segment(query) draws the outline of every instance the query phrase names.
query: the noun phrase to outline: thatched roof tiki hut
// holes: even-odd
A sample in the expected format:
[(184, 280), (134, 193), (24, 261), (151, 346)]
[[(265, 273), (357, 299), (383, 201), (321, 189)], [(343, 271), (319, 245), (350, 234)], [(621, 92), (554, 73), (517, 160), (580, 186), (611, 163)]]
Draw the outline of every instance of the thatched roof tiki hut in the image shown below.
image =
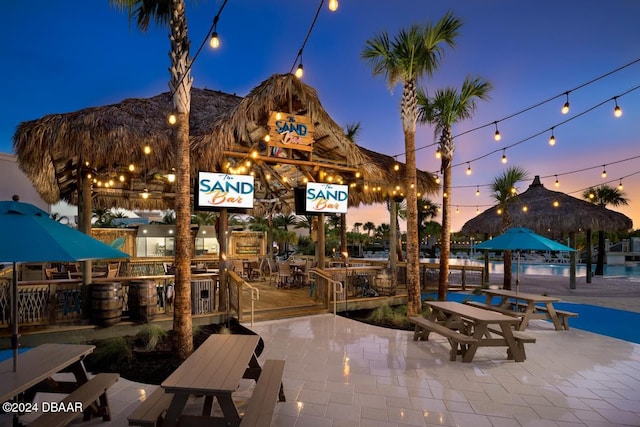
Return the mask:
[[(537, 175), (527, 190), (515, 198), (507, 207), (511, 220), (511, 226), (531, 228), (536, 233), (548, 236), (556, 236), (569, 235), (571, 243), (571, 247), (575, 247), (575, 233), (585, 231), (589, 237), (592, 230), (613, 231), (627, 231), (633, 227), (632, 220), (625, 215), (568, 195), (561, 192), (552, 191), (545, 188)], [(465, 234), (484, 234), (494, 235), (502, 233), (501, 224), (501, 216), (498, 212), (498, 205), (488, 209), (465, 223), (461, 231)], [(575, 288), (575, 253), (571, 253), (570, 282), (571, 289)], [(588, 273), (587, 278), (590, 282), (591, 245), (587, 244), (587, 265)]]
[[(272, 76), (255, 88), (244, 98), (217, 91), (193, 88), (190, 120), (191, 158), (192, 178), (199, 171), (234, 173), (252, 173), (256, 179), (254, 214), (259, 215), (272, 210), (287, 212), (294, 211), (293, 188), (306, 181), (350, 184), (349, 206), (382, 202), (404, 174), (393, 170), (395, 159), (365, 150), (347, 139), (343, 130), (322, 107), (315, 90), (290, 74)], [(151, 98), (127, 99), (117, 104), (88, 108), (71, 113), (47, 115), (39, 119), (20, 123), (14, 136), (14, 147), (20, 166), (45, 201), (53, 203), (63, 200), (79, 207), (80, 211), (89, 212), (88, 222), (92, 206), (104, 208), (119, 207), (130, 209), (165, 209), (174, 207), (172, 169), (175, 164), (175, 151), (171, 146), (172, 126), (165, 120), (172, 110), (170, 94), (164, 93)], [(302, 117), (313, 127), (312, 143), (305, 149), (291, 149), (265, 139), (273, 130), (270, 121), (275, 111)], [(418, 190), (425, 194), (435, 191), (437, 186), (431, 174), (418, 172)], [(143, 147), (149, 147), (150, 153), (145, 155)]]

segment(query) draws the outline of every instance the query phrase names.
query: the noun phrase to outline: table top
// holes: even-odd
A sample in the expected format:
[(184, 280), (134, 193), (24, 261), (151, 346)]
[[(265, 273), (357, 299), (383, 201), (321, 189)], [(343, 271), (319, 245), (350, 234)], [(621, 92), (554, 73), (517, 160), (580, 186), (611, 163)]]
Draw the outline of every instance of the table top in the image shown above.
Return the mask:
[(18, 371), (13, 373), (13, 360), (10, 358), (0, 363), (0, 402), (4, 402), (25, 391), (56, 373), (82, 359), (93, 351), (96, 346), (90, 345), (60, 344), (43, 344), (18, 355)]
[(519, 299), (527, 301), (540, 302), (556, 302), (560, 301), (560, 298), (541, 295), (532, 294), (512, 291), (499, 289), (483, 289), (482, 292), (487, 295), (505, 297)]
[(229, 394), (236, 390), (248, 366), (259, 340), (259, 335), (213, 334), (160, 385), (169, 393), (213, 395)]
[(447, 301), (425, 301), (425, 304), (427, 304), (433, 308), (446, 313), (457, 315), (465, 319), (471, 320), (478, 323), (510, 323), (517, 324), (519, 319), (493, 311), (480, 308), (457, 302)]

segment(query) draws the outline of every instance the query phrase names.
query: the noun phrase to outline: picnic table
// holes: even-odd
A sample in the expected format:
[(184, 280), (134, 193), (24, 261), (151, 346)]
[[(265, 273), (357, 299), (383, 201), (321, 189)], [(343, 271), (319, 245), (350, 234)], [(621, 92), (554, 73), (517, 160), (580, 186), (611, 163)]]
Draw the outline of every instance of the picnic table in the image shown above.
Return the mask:
[[(106, 420), (110, 419), (108, 403), (106, 399), (106, 389), (117, 380), (118, 374), (101, 374), (89, 379), (82, 361), (85, 356), (93, 352), (95, 346), (91, 345), (57, 344), (50, 343), (40, 345), (19, 355), (17, 372), (13, 372), (13, 362), (10, 358), (0, 363), (0, 402), (6, 402), (15, 399), (23, 402), (30, 401), (36, 392), (53, 392), (69, 394), (67, 401), (83, 402), (80, 408), (86, 421), (92, 415), (100, 415)], [(57, 412), (46, 412), (34, 421), (34, 425), (58, 425), (76, 414)], [(52, 379), (54, 375), (64, 371), (71, 371), (75, 377), (75, 381), (56, 381)]]
[[(512, 310), (521, 315), (521, 321), (517, 329), (521, 331), (526, 329), (530, 320), (537, 319), (550, 319), (556, 330), (569, 329), (568, 322), (568, 317), (575, 317), (579, 314), (564, 311), (556, 310), (553, 303), (561, 300), (556, 297), (511, 291), (499, 289), (483, 289), (482, 291), (487, 297), (484, 304), (489, 308), (497, 308), (501, 310)], [(493, 302), (494, 297), (498, 298), (497, 302)]]
[[(165, 392), (173, 395), (162, 427), (172, 427), (182, 423), (206, 424), (219, 423), (223, 425), (240, 426), (240, 416), (232, 398), (232, 394), (237, 388), (242, 378), (249, 378), (258, 379), (261, 369), (254, 352), (260, 337), (256, 335), (237, 335), (213, 334), (165, 380), (161, 385)], [(189, 397), (199, 395), (205, 397), (201, 416), (191, 416), (183, 415), (183, 411)], [(212, 417), (213, 398), (216, 398), (224, 417)]]
[(496, 312), (456, 302), (446, 301), (425, 301), (432, 309), (431, 316), (425, 322), (418, 320), (422, 318), (409, 318), (417, 326), (414, 335), (414, 341), (422, 338), (428, 339), (429, 333), (434, 332), (447, 337), (452, 347), (451, 357), (454, 361), (457, 354), (462, 354), (462, 361), (467, 363), (472, 361), (479, 347), (490, 347), (503, 346), (507, 347), (507, 356), (518, 362), (524, 361), (526, 357), (524, 346), (524, 342), (535, 342), (535, 338), (529, 337), (511, 329), (518, 323), (518, 319)]

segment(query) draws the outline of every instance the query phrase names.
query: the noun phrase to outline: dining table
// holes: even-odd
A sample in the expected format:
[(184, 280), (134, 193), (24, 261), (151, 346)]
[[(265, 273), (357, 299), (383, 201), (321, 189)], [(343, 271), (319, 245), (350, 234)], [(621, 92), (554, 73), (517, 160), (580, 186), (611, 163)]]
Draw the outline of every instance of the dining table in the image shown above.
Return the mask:
[[(490, 306), (494, 306), (503, 309), (512, 309), (522, 314), (520, 323), (516, 329), (522, 331), (526, 329), (532, 319), (547, 319), (552, 322), (556, 330), (562, 330), (563, 326), (553, 303), (560, 301), (560, 298), (529, 293), (525, 293), (501, 289), (483, 289), (482, 292), (486, 297), (485, 305)], [(539, 308), (538, 304), (542, 304), (543, 309)]]
[[(240, 415), (232, 398), (242, 378), (259, 378), (260, 366), (255, 355), (255, 350), (259, 340), (259, 335), (215, 334), (206, 339), (161, 385), (165, 392), (173, 395), (162, 427), (173, 427), (177, 425), (198, 424), (228, 425), (234, 427), (240, 425)], [(204, 396), (204, 400), (201, 415), (186, 415), (182, 413), (190, 396)], [(222, 411), (222, 417), (212, 414), (214, 398)]]
[(507, 354), (517, 362), (525, 361), (524, 347), (519, 346), (512, 328), (518, 323), (518, 319), (496, 312), (453, 301), (424, 301), (432, 309), (429, 320), (474, 338), (475, 342), (467, 345), (463, 350), (462, 361), (467, 363), (472, 361), (479, 347), (492, 347), (503, 346), (508, 348)]

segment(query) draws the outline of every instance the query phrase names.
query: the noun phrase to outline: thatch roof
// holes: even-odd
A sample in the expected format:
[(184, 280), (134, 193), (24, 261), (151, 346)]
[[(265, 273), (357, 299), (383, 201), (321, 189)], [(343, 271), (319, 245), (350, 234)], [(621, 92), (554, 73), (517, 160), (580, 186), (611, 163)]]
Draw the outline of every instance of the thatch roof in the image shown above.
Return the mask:
[[(290, 74), (272, 76), (243, 98), (217, 91), (193, 88), (190, 119), (192, 178), (198, 170), (228, 172), (229, 166), (250, 161), (256, 177), (256, 197), (268, 205), (276, 199), (281, 211), (288, 212), (293, 206), (292, 188), (302, 182), (303, 178), (318, 182), (330, 175), (335, 182), (358, 183), (350, 191), (349, 203), (353, 206), (385, 201), (387, 193), (403, 174), (393, 170), (394, 159), (366, 150), (347, 139), (341, 127), (335, 123), (323, 108), (315, 90)], [(175, 151), (172, 147), (172, 127), (165, 121), (171, 110), (170, 93), (164, 93), (151, 98), (129, 99), (113, 105), (88, 108), (70, 113), (48, 115), (36, 120), (20, 123), (14, 136), (14, 148), (20, 166), (45, 201), (52, 203), (62, 200), (77, 205), (78, 175), (88, 173), (104, 182), (115, 180), (110, 187), (93, 185), (93, 202), (96, 207), (119, 207), (133, 209), (164, 209), (173, 207), (173, 185), (165, 179), (175, 164)], [(271, 111), (280, 111), (307, 116), (315, 126), (313, 153), (284, 149), (277, 157), (271, 157), (263, 140), (268, 131), (267, 122)], [(429, 194), (438, 188), (431, 174), (419, 173), (418, 191)], [(142, 199), (139, 194), (145, 186), (153, 193), (149, 199)], [(145, 145), (151, 146), (151, 154), (146, 156), (142, 153)], [(371, 183), (377, 183), (381, 191), (371, 191)], [(129, 164), (136, 166), (134, 172), (129, 171)], [(256, 160), (251, 155), (253, 151), (259, 153)], [(124, 182), (118, 180), (122, 174)]]
[[(589, 229), (607, 231), (625, 231), (633, 228), (632, 220), (625, 215), (568, 195), (563, 193), (549, 190), (542, 185), (537, 175), (533, 182), (526, 191), (516, 197), (507, 207), (511, 220), (511, 227), (527, 227), (537, 233), (545, 235), (583, 231)], [(465, 223), (461, 230), (464, 235), (486, 233), (495, 235), (502, 233), (502, 215), (498, 213), (498, 206), (493, 206)]]

